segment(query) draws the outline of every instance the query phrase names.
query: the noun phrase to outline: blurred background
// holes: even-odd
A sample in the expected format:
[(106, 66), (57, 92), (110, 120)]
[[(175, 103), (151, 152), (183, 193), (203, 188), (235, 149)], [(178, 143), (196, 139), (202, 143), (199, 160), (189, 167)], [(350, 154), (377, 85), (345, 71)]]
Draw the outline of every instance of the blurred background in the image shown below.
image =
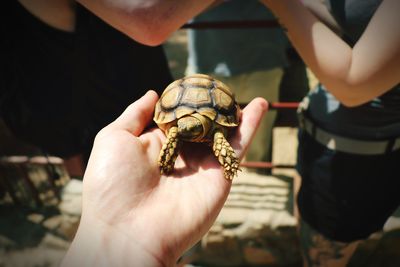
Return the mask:
[[(279, 99), (272, 102), (271, 111), (278, 112), (272, 133), (271, 162), (246, 161), (243, 170), (233, 182), (232, 190), (222, 211), (214, 225), (206, 236), (183, 256), (179, 262), (179, 266), (302, 266), (300, 253), (296, 233), (296, 223), (295, 194), (299, 181), (295, 170), (297, 139), (297, 120), (295, 114), (295, 104), (302, 98), (292, 99), (290, 92), (284, 91)], [(0, 122), (0, 266), (28, 266), (58, 266), (74, 235), (80, 218), (81, 205), (82, 180), (69, 172), (63, 159), (42, 153), (40, 150), (15, 138), (1, 120)], [(349, 266), (400, 266), (400, 213), (392, 216), (385, 226), (384, 230), (373, 235), (359, 247)], [(172, 75), (176, 79), (185, 76), (188, 66), (188, 29), (181, 29), (171, 36), (164, 46)], [(307, 77), (307, 88), (313, 88), (317, 81), (310, 71), (305, 68)], [(280, 87), (291, 87), (290, 78)]]

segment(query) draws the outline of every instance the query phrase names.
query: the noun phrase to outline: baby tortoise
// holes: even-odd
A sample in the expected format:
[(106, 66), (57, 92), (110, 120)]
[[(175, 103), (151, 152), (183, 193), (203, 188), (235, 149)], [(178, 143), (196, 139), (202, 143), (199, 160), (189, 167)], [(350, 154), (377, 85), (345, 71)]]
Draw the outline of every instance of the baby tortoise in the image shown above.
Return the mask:
[(155, 109), (154, 120), (157, 124), (166, 134), (167, 138), (161, 150), (158, 161), (162, 175), (172, 173), (175, 161), (178, 155), (178, 151), (182, 141), (213, 143), (213, 151), (219, 162), (223, 166), (225, 178), (232, 180), (239, 169), (239, 161), (233, 149), (226, 139), (229, 128), (237, 127), (239, 123), (240, 107), (236, 102), (233, 94), (225, 84), (207, 75), (199, 74), (195, 74), (175, 81), (166, 88), (156, 105)]

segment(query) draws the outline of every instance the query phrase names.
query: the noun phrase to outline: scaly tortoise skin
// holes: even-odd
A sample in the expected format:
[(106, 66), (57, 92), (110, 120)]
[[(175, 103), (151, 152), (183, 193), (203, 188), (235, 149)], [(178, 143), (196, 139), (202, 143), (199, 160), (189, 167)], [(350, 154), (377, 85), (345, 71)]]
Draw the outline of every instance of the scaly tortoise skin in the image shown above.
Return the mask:
[(213, 143), (213, 151), (219, 162), (223, 166), (225, 178), (231, 180), (236, 176), (239, 169), (239, 161), (233, 149), (226, 139), (229, 128), (237, 127), (239, 123), (240, 106), (236, 103), (233, 94), (225, 84), (207, 75), (199, 74), (195, 74), (175, 81), (166, 88), (157, 103), (155, 109), (154, 120), (157, 124), (166, 134), (167, 138), (161, 150), (158, 161), (160, 168), (161, 174), (170, 174), (173, 170), (175, 161), (178, 155), (182, 141), (195, 142), (202, 142)]

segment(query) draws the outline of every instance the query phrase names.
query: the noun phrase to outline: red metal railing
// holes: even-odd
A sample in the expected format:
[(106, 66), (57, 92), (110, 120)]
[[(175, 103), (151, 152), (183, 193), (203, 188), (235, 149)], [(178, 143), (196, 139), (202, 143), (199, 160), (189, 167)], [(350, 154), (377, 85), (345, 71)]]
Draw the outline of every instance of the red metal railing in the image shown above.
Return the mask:
[[(251, 161), (241, 162), (241, 167), (254, 168), (262, 168), (266, 169), (281, 168), (295, 168), (295, 166), (291, 164), (275, 164), (271, 162), (261, 162)], [(297, 110), (298, 106), (299, 106), (299, 102), (270, 102), (269, 105), (269, 110), (293, 110), (293, 111)], [(297, 121), (291, 121), (289, 125), (285, 125), (285, 126), (289, 126), (296, 127), (297, 125)], [(241, 103), (240, 105), (243, 109), (247, 104), (248, 103)]]

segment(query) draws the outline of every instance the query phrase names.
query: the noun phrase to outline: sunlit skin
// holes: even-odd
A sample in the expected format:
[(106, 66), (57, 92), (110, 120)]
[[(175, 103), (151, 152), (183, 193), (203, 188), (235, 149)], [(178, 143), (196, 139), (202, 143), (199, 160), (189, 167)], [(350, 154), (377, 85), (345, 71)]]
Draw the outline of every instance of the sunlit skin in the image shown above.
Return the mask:
[(367, 102), (381, 95), (391, 89), (400, 82), (400, 32), (397, 25), (400, 25), (400, 18), (397, 13), (400, 8), (400, 0), (383, 0), (363, 34), (355, 45), (351, 47), (338, 35), (316, 17), (297, 0), (262, 0), (262, 2), (271, 9), (284, 27), (291, 42), (307, 65), (313, 72), (321, 83), (343, 104), (349, 106), (356, 106)]
[[(63, 262), (63, 266), (128, 266), (135, 263), (139, 266), (173, 266), (186, 249), (198, 242), (211, 226), (222, 207), (230, 190), (231, 182), (224, 178), (221, 166), (208, 147), (202, 144), (190, 143), (184, 146), (176, 162), (176, 168), (170, 176), (160, 175), (157, 159), (162, 145), (165, 140), (165, 134), (158, 128), (143, 132), (144, 128), (152, 119), (153, 108), (158, 98), (155, 92), (151, 91), (132, 105), (115, 121), (105, 128), (97, 135), (83, 182), (83, 202), (82, 217), (77, 234)], [(267, 106), (266, 101), (259, 98), (252, 101), (242, 112), (241, 123), (230, 141), (237, 155), (242, 158), (247, 147)]]
[(197, 14), (199, 14), (216, 1), (210, 0), (191, 0), (181, 1), (175, 0), (171, 1), (159, 0), (120, 0), (116, 1), (112, 0), (79, 0), (79, 2), (88, 8), (111, 25), (137, 41), (147, 45), (157, 45), (161, 44), (167, 40), (169, 36)]

